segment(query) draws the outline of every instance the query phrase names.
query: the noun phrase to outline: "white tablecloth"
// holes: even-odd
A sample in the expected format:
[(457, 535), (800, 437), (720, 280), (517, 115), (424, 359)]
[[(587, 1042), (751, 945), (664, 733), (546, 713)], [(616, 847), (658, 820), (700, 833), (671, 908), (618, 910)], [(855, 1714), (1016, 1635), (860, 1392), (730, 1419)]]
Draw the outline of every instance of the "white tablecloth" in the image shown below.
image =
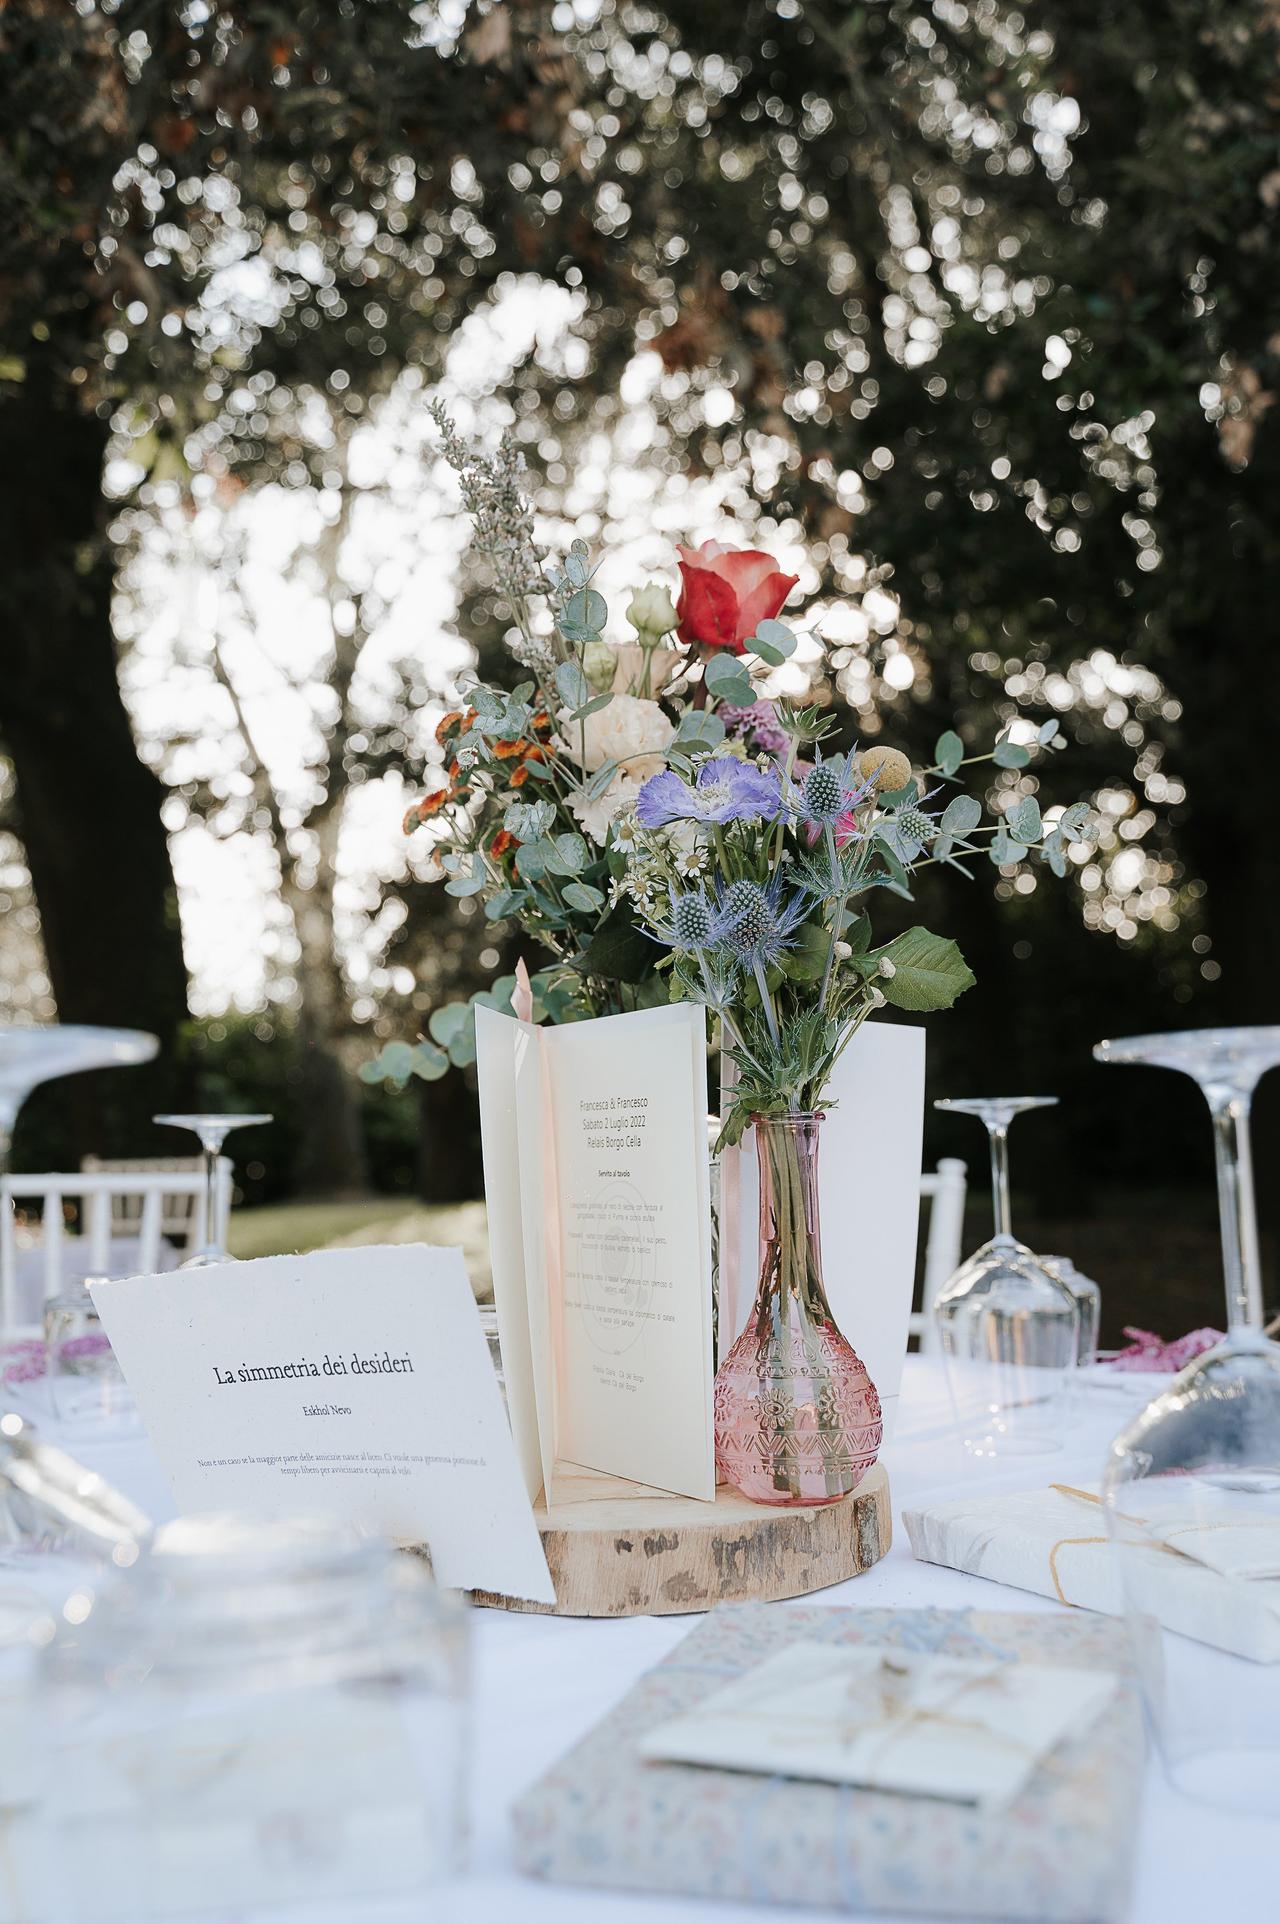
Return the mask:
[[(377, 1921), (430, 1918), (432, 1924), (681, 1924), (694, 1916), (708, 1924), (789, 1924), (812, 1911), (643, 1898), (539, 1884), (517, 1876), (510, 1868), (507, 1811), (514, 1800), (686, 1633), (696, 1619), (675, 1617), (599, 1622), (477, 1611), (474, 1617), (476, 1692), (472, 1871), (463, 1882), (424, 1911), (420, 1904), (376, 1912)], [(966, 1459), (952, 1435), (938, 1366), (913, 1357), (907, 1365), (895, 1437), (884, 1453), (893, 1488), (896, 1540), (884, 1562), (854, 1581), (821, 1593), (818, 1600), (835, 1606), (961, 1607), (1057, 1610), (1056, 1603), (915, 1561), (896, 1517), (900, 1504), (926, 1494), (960, 1494), (977, 1483), (992, 1490), (1099, 1478), (1108, 1441), (1142, 1400), (1119, 1390), (1081, 1388), (1068, 1449), (1054, 1456), (1026, 1459), (1009, 1469)], [(1280, 1916), (1280, 1823), (1204, 1809), (1169, 1789), (1154, 1761), (1149, 1767), (1131, 1924), (1185, 1924), (1206, 1919), (1252, 1924)], [(146, 1443), (119, 1443), (80, 1452), (159, 1520), (173, 1513), (157, 1464)], [(374, 1912), (363, 1908), (340, 1924), (373, 1924)], [(1241, 1661), (1239, 1687), (1248, 1690), (1251, 1666)]]

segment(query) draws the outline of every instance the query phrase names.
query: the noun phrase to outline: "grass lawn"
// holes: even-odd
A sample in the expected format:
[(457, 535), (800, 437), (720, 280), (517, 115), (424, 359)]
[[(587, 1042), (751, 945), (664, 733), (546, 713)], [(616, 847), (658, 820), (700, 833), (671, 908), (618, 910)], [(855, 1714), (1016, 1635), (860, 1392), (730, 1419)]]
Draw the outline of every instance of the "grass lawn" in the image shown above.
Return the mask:
[(438, 1207), (387, 1197), (373, 1197), (345, 1202), (292, 1202), (232, 1212), (228, 1244), (234, 1257), (245, 1258), (326, 1248), (358, 1248), (378, 1244), (424, 1243), (461, 1247), (475, 1293), (484, 1299), (491, 1291), (484, 1205), (481, 1201)]

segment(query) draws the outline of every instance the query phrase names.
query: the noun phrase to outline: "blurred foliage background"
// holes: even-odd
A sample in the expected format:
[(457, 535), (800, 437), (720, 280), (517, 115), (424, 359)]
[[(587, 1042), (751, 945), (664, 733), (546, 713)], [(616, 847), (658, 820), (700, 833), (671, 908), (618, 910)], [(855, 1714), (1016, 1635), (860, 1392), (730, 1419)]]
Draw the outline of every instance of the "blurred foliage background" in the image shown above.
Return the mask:
[[(361, 1090), (357, 1068), (385, 1039), (416, 1034), (433, 1004), (509, 968), (512, 944), (431, 883), (429, 852), (397, 837), (405, 799), (432, 776), (434, 725), (477, 655), (494, 671), (503, 613), (472, 564), (424, 410), (441, 393), (467, 430), (519, 439), (550, 546), (581, 530), (605, 556), (605, 586), (671, 570), (673, 539), (735, 534), (784, 557), (823, 642), (801, 664), (812, 699), (831, 703), (843, 735), (924, 751), (954, 718), (966, 736), (1058, 715), (1071, 747), (1044, 770), (1003, 774), (997, 802), (1093, 800), (1107, 826), (1066, 886), (1016, 870), (933, 884), (924, 919), (958, 937), (980, 984), (930, 1035), (931, 1091), (967, 1094), (1006, 1080), (1065, 1098), (1014, 1160), (1040, 1221), (1110, 1223), (1097, 1265), (1119, 1271), (1160, 1222), (1212, 1222), (1209, 1133), (1189, 1082), (1093, 1068), (1088, 1047), (1103, 1032), (1275, 1019), (1280, 927), (1270, 778), (1280, 703), (1276, 213), (1280, 205), (1280, 10), (1269, 0), (1121, 0), (1101, 13), (1057, 0), (687, 0), (405, 4), (405, 0), (34, 0), (0, 11), (0, 1019), (131, 1022), (163, 1036), (155, 1068), (46, 1086), (23, 1116), (17, 1161), (45, 1166), (107, 1143), (153, 1147), (147, 1118), (163, 1100), (263, 1102), (281, 1119), (243, 1183), (255, 1198), (400, 1189), (439, 1201), (478, 1193), (475, 1108), (457, 1075), (399, 1096)], [(927, 1152), (981, 1155), (962, 1123), (931, 1119)], [(1259, 1161), (1280, 1154), (1280, 1098), (1263, 1090)]]

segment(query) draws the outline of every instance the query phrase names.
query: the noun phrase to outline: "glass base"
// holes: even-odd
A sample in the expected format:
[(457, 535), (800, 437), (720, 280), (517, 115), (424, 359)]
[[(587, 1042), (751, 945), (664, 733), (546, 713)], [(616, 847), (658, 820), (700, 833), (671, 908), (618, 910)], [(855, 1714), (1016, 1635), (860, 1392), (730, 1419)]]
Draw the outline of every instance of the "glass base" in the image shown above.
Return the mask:
[(1007, 1432), (994, 1431), (984, 1436), (964, 1436), (963, 1443), (965, 1450), (973, 1456), (984, 1459), (996, 1459), (1021, 1456), (1034, 1456), (1050, 1454), (1060, 1451), (1064, 1445), (1059, 1437), (1042, 1433)]

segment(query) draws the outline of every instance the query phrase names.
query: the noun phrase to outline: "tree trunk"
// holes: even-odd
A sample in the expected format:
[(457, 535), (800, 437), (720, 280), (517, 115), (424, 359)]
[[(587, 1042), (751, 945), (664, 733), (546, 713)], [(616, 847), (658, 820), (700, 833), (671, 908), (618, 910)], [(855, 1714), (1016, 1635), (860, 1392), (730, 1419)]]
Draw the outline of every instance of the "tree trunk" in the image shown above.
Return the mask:
[(14, 766), (21, 831), (42, 924), (44, 947), (60, 1021), (144, 1028), (159, 1036), (162, 1054), (151, 1067), (76, 1078), (70, 1082), (68, 1156), (94, 1150), (118, 1154), (144, 1151), (154, 1139), (150, 1115), (178, 1097), (181, 1074), (174, 1047), (187, 1013), (187, 983), (170, 852), (161, 818), (162, 784), (139, 757), (120, 689), (110, 617), (112, 566), (100, 486), (107, 425), (67, 404), (36, 362), (18, 398), (0, 408), (0, 590), (4, 607), (0, 696), (0, 734)]
[(314, 1195), (357, 1194), (368, 1188), (358, 1090), (344, 1060), (343, 1048), (350, 1028), (347, 993), (335, 947), (333, 890), (338, 826), (336, 812), (312, 823), (319, 845), (315, 876), (309, 887), (300, 886), (294, 861), (282, 852), (283, 895), (293, 921), (298, 944), (299, 1032), (303, 1044), (302, 1083), (298, 1093), (300, 1111), (305, 1120), (293, 1177), (300, 1193)]

